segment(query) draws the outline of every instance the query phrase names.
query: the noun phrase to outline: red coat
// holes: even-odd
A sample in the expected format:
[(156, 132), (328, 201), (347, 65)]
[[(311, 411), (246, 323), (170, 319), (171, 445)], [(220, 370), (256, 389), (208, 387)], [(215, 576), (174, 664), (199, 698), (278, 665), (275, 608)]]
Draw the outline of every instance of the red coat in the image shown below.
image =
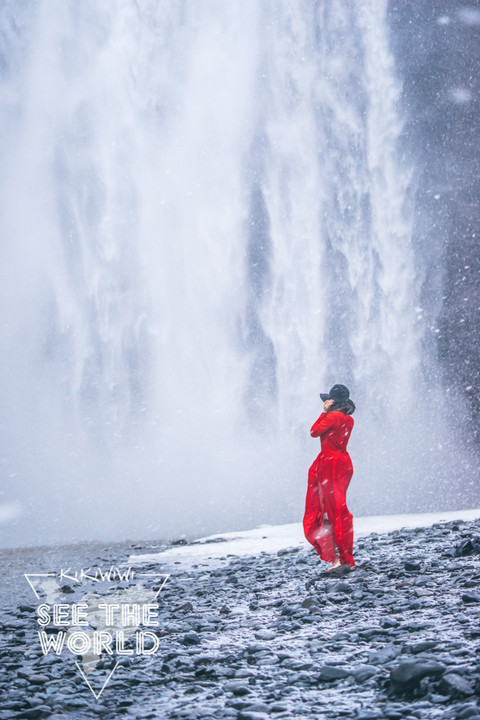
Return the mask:
[(306, 538), (315, 548), (322, 559), (333, 563), (338, 556), (342, 564), (355, 565), (353, 557), (353, 519), (346, 505), (346, 494), (353, 472), (352, 462), (346, 448), (354, 423), (353, 418), (340, 411), (331, 411), (321, 415), (311, 428), (311, 437), (321, 437), (321, 451), (309, 471), (305, 512), (303, 523)]

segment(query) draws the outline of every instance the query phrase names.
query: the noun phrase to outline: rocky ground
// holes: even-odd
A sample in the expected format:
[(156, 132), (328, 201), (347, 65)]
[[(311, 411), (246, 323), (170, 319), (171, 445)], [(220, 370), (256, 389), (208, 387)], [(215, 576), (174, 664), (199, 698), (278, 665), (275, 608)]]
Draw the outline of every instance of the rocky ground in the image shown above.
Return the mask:
[[(160, 597), (159, 652), (149, 657), (123, 657), (103, 694), (96, 700), (75, 667), (74, 658), (67, 652), (60, 657), (42, 655), (36, 635), (36, 602), (14, 604), (4, 612), (1, 624), (1, 687), (0, 720), (19, 718), (85, 719), (90, 718), (157, 718), (257, 720), (295, 718), (413, 719), (480, 720), (480, 627), (480, 521), (450, 523), (365, 537), (356, 543), (357, 570), (338, 576), (327, 575), (310, 546), (251, 557), (226, 557), (220, 566), (173, 569)], [(120, 562), (106, 547), (99, 559)], [(108, 673), (116, 658), (108, 659), (98, 670)], [(154, 563), (144, 570), (161, 571)]]

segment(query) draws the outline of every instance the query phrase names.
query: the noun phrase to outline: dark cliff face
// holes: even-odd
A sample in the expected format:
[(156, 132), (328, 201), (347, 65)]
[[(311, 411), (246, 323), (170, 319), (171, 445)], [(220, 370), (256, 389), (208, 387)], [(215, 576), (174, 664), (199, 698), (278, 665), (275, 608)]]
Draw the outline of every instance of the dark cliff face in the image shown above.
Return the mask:
[(480, 416), (480, 101), (480, 1), (463, 2), (451, 0), (423, 0), (391, 1), (388, 10), (392, 44), (399, 73), (403, 79), (404, 153), (413, 159), (416, 170), (416, 204), (414, 237), (423, 284), (423, 318), (427, 325), (426, 364), (437, 354), (445, 391), (465, 397), (469, 415), (475, 421), (469, 424), (473, 438), (480, 443), (480, 430), (476, 427)]

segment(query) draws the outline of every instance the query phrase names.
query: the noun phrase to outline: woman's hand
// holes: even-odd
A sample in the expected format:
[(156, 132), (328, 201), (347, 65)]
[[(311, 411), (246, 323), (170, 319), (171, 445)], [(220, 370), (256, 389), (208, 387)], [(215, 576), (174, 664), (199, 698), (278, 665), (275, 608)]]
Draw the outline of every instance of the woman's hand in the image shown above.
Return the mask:
[(327, 412), (329, 408), (333, 405), (335, 401), (333, 399), (329, 399), (324, 402), (324, 406), (323, 408), (324, 412)]

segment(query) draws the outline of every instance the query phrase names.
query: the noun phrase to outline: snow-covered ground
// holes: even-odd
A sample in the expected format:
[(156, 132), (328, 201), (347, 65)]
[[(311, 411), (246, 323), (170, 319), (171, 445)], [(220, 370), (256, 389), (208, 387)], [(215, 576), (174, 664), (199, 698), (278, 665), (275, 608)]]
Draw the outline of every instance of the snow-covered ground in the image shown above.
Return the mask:
[[(132, 555), (129, 559), (129, 563), (154, 562), (161, 565), (191, 566), (195, 564), (208, 564), (225, 559), (230, 555), (242, 556), (257, 555), (262, 552), (275, 553), (282, 549), (306, 545), (308, 544), (304, 537), (302, 523), (291, 523), (280, 525), (262, 525), (254, 529), (217, 534), (201, 538), (190, 544), (174, 546), (158, 553)], [(373, 533), (385, 533), (398, 529), (430, 526), (435, 523), (462, 520), (466, 521), (480, 518), (480, 508), (473, 509), (432, 513), (358, 517), (354, 519), (354, 531), (357, 538)]]

